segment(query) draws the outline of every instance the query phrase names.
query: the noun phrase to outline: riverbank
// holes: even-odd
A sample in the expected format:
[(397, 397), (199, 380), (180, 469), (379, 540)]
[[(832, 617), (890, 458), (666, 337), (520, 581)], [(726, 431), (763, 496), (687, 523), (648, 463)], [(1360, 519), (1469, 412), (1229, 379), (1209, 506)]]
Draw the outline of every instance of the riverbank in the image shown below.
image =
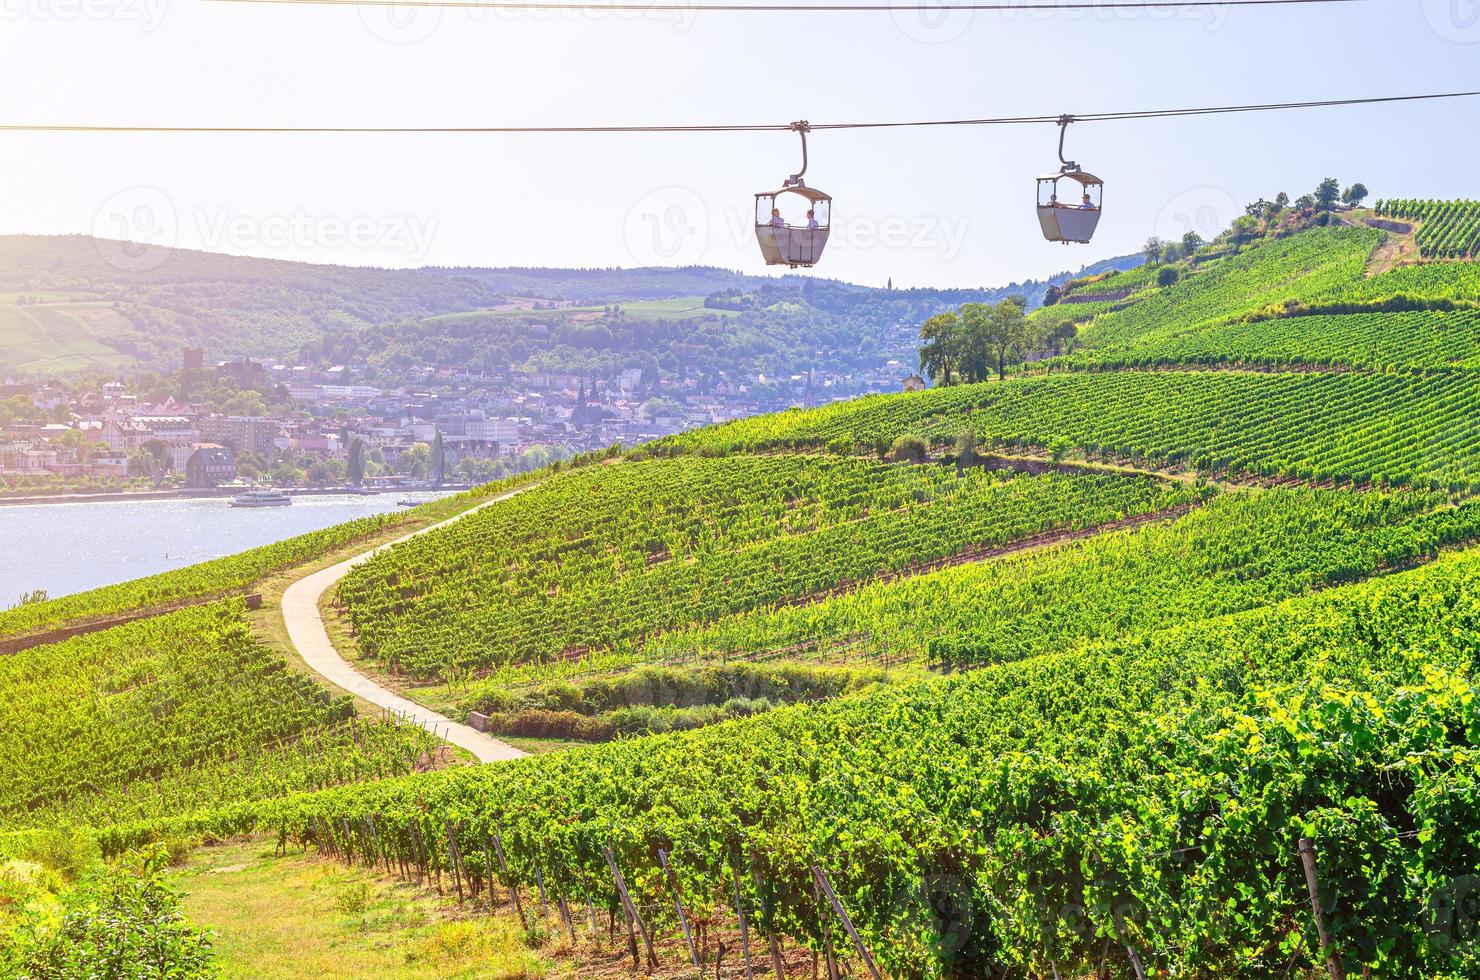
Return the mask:
[(227, 494), (130, 498), (71, 497), (36, 506), (0, 506), (0, 608), (38, 590), (57, 597), (195, 564), (376, 514), (399, 513), (402, 499), (425, 503), (451, 495), (455, 491), (420, 491), (402, 489), (389, 493), (295, 493), (293, 506), (262, 508), (233, 508)]
[[(71, 493), (0, 496), (0, 506), (66, 503), (70, 504), (117, 501), (135, 502), (153, 500), (171, 500), (231, 498), (251, 488), (241, 486), (208, 488), (175, 488), (163, 490), (131, 491), (108, 491), (88, 493)], [(330, 487), (283, 488), (282, 493), (291, 496), (369, 496), (459, 492), (472, 489), (474, 485), (465, 483), (446, 483), (439, 486), (372, 488)]]

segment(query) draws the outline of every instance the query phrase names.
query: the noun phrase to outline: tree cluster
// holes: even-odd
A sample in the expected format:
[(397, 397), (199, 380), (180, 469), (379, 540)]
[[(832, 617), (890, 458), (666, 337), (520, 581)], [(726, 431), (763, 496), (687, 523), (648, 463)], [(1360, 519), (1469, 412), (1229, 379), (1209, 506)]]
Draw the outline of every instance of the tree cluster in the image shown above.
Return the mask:
[(936, 383), (948, 385), (958, 382), (969, 383), (986, 380), (994, 374), (1001, 380), (1006, 377), (1006, 369), (1040, 348), (1047, 338), (1041, 335), (1040, 325), (1026, 317), (1024, 299), (1013, 297), (994, 304), (966, 303), (957, 310), (938, 314), (927, 319), (921, 329), (920, 367)]

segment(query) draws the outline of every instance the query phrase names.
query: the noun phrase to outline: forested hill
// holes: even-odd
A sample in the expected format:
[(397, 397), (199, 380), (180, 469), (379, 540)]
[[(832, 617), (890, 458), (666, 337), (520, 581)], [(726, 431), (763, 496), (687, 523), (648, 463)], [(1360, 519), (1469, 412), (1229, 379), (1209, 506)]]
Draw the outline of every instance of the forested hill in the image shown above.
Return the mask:
[[(82, 236), (0, 236), (0, 372), (23, 374), (61, 374), (88, 369), (118, 370), (173, 367), (183, 346), (201, 346), (212, 360), (239, 356), (374, 361), (383, 367), (480, 363), (490, 367), (527, 363), (598, 372), (654, 363), (671, 353), (681, 332), (710, 334), (703, 356), (676, 353), (709, 369), (786, 370), (800, 353), (848, 366), (856, 349), (878, 351), (875, 329), (949, 305), (1019, 293), (1037, 302), (1054, 280), (955, 290), (890, 290), (799, 276), (765, 277), (706, 267), (635, 269), (382, 269), (324, 265), (130, 245)], [(1129, 257), (1090, 268), (1134, 265), (1139, 259)], [(607, 308), (640, 302), (656, 304), (623, 312)], [(471, 314), (467, 319), (438, 319), (450, 314)]]

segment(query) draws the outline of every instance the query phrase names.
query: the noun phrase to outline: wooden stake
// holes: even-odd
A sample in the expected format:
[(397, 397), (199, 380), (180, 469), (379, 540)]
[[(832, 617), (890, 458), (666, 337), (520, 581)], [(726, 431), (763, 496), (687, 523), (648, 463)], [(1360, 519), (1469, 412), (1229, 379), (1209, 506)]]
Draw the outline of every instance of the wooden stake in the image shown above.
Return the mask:
[(766, 934), (774, 975), (778, 978), (785, 978), (784, 963), (776, 936), (770, 927), (770, 918), (772, 914), (769, 904), (764, 897), (763, 880), (752, 859), (751, 864), (752, 876), (756, 886), (758, 894), (762, 897), (762, 913), (767, 927)]
[[(828, 980), (840, 980), (839, 970), (834, 955), (830, 925), (825, 912), (823, 895), (819, 880), (814, 874), (814, 897), (817, 907), (817, 911), (827, 971)], [(814, 975), (816, 971), (815, 959), (814, 958)]]
[(518, 890), (510, 880), (500, 834), (496, 831), (493, 836), (493, 842), (500, 869), (501, 876), (507, 886), (512, 904), (520, 920), (521, 928), (528, 929), (529, 925), (524, 914)]
[(738, 916), (743, 960), (747, 980), (754, 980), (754, 976), (749, 945), (747, 919), (745, 913), (738, 875), (732, 867), (732, 878), (735, 900), (735, 908)]
[(488, 903), (490, 914), (494, 913), (496, 906), (496, 887), (490, 843), (486, 835), (483, 850), (484, 873), (487, 879), (489, 896)]
[(701, 962), (695, 945), (682, 900), (678, 883), (670, 867), (666, 852), (660, 848), (657, 852), (661, 866), (672, 892), (676, 909), (691, 959), (696, 968), (701, 968)]
[(1146, 980), (1146, 975), (1142, 964), (1138, 954), (1133, 946), (1128, 943), (1124, 945), (1127, 951), (1129, 961), (1138, 980)]
[(625, 881), (618, 867), (613, 853), (610, 847), (604, 847), (604, 853), (617, 885), (620, 899), (628, 916), (636, 925), (642, 936), (648, 959), (647, 972), (651, 974), (658, 964), (650, 934), (629, 894)]
[(540, 867), (536, 863), (535, 872), (538, 898), (540, 903), (542, 920), (547, 921), (549, 916), (547, 899)]
[(857, 951), (862, 958), (873, 980), (882, 980), (881, 975), (870, 953), (863, 943), (846, 912), (837, 898), (826, 874), (819, 866), (813, 866), (812, 871), (817, 884), (826, 895), (853, 942)]
[(462, 904), (464, 900), (461, 867), (461, 862), (459, 858), (454, 829), (450, 821), (445, 823), (445, 831), (449, 847), (449, 859), (452, 866), (458, 898), (458, 905)]
[(1338, 956), (1330, 948), (1330, 937), (1326, 927), (1324, 911), (1320, 900), (1315, 850), (1312, 839), (1301, 837), (1299, 841), (1299, 853), (1303, 866), (1318, 937), (1322, 952), (1326, 957), (1328, 972), (1331, 980), (1344, 980), (1344, 972)]
[(567, 898), (563, 895), (557, 897), (557, 903), (561, 918), (566, 926), (571, 940), (572, 946), (576, 945), (577, 939), (576, 931)]

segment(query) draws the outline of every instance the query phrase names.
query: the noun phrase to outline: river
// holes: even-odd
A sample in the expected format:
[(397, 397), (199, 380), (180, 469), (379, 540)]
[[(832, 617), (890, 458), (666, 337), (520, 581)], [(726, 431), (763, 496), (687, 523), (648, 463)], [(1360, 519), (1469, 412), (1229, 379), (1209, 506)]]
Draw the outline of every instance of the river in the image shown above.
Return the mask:
[(231, 508), (228, 498), (209, 498), (0, 505), (0, 610), (16, 602), (23, 593), (39, 589), (55, 597), (190, 565), (358, 518), (396, 510), (398, 499), (430, 500), (441, 495), (435, 492), (364, 495), (296, 495), (291, 507)]

